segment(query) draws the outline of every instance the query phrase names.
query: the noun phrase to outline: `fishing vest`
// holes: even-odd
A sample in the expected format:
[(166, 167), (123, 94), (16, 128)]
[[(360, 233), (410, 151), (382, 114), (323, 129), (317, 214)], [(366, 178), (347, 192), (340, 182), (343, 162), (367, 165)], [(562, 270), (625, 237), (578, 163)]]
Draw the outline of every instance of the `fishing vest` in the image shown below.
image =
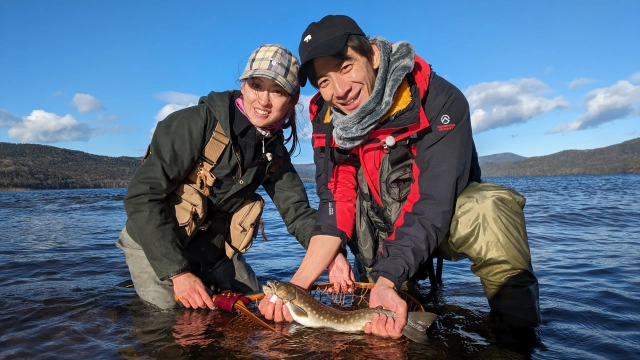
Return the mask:
[[(212, 222), (205, 223), (208, 211), (208, 197), (211, 193), (212, 187), (216, 179), (212, 172), (230, 140), (224, 132), (222, 125), (218, 122), (211, 137), (199, 155), (197, 160), (186, 177), (167, 198), (170, 212), (178, 224), (176, 231), (177, 236), (182, 240), (183, 246), (187, 246), (198, 230), (206, 230)], [(255, 193), (246, 199), (242, 203), (229, 217), (229, 233), (225, 240), (225, 254), (230, 258), (236, 253), (244, 253), (250, 248), (257, 233), (258, 227), (261, 223), (261, 217), (265, 202), (259, 194)], [(149, 148), (142, 160), (143, 162), (149, 154)], [(275, 171), (273, 170), (265, 175), (265, 179)]]

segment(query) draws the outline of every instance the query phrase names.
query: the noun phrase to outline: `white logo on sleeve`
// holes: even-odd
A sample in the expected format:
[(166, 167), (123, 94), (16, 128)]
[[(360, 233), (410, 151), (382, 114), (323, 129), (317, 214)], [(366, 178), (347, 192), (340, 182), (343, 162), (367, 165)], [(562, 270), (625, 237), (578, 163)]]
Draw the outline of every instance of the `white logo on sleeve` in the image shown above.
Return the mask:
[(441, 123), (447, 125), (445, 124), (449, 124), (450, 120), (450, 119), (449, 115), (446, 115), (446, 114), (441, 117)]
[(304, 42), (308, 42), (312, 39), (311, 35), (307, 35), (303, 40)]

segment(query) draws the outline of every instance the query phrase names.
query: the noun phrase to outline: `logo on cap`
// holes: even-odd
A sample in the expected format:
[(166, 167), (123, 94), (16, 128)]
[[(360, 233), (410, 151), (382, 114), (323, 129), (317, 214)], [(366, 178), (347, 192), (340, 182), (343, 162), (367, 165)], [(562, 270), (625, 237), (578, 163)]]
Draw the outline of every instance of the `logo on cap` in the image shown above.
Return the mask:
[(312, 38), (311, 35), (307, 35), (304, 39), (303, 41), (305, 42), (309, 42)]

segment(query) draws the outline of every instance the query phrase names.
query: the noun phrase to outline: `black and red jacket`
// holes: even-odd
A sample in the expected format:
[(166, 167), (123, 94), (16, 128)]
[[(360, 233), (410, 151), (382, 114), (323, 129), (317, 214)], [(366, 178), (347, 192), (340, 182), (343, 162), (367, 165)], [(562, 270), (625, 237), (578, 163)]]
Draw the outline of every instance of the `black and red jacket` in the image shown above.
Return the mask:
[(431, 71), (430, 66), (416, 55), (414, 70), (406, 76), (405, 88), (401, 85), (398, 92), (403, 91), (409, 97), (399, 111), (384, 119), (364, 143), (349, 151), (340, 150), (331, 137), (332, 125), (327, 112), (332, 111), (318, 93), (312, 99), (310, 105), (310, 115), (313, 127), (314, 160), (316, 167), (317, 193), (320, 201), (312, 236), (317, 234), (337, 236), (347, 243), (352, 238), (356, 216), (357, 172), (361, 166), (372, 198), (381, 206), (379, 172), (381, 160), (387, 150), (383, 145), (390, 135), (398, 142), (409, 137), (413, 138), (409, 149), (414, 158), (412, 167), (413, 177), (409, 194), (393, 224), (393, 229), (384, 241), (370, 275), (376, 280), (380, 275), (394, 282), (399, 289), (402, 282), (415, 274), (421, 264), (425, 262), (443, 239), (447, 237), (457, 198), (470, 181), (480, 182), (480, 171), (472, 135), (468, 101), (456, 87)]

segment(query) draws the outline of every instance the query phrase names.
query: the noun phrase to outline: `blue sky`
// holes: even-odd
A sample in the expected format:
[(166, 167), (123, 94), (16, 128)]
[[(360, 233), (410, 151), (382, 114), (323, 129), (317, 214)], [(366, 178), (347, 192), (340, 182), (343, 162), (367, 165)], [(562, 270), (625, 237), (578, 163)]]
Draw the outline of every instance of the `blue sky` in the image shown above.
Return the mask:
[[(354, 18), (368, 35), (383, 37), (393, 42), (405, 40), (440, 74), (464, 92), (470, 102), (475, 141), (480, 156), (510, 151), (523, 156), (541, 156), (568, 149), (594, 149), (640, 137), (640, 0), (489, 1), (349, 1), (298, 2), (294, 7), (283, 2), (163, 1), (16, 1), (0, 0), (0, 142), (37, 143), (111, 156), (142, 156), (156, 123), (169, 113), (194, 103), (201, 95), (240, 87), (237, 79), (251, 51), (265, 43), (281, 43), (297, 54), (298, 41), (307, 25), (328, 14), (345, 14)], [(301, 154), (294, 159), (295, 164), (313, 162), (306, 119), (301, 119), (303, 139)], [(310, 85), (302, 89), (303, 101), (315, 93)]]

